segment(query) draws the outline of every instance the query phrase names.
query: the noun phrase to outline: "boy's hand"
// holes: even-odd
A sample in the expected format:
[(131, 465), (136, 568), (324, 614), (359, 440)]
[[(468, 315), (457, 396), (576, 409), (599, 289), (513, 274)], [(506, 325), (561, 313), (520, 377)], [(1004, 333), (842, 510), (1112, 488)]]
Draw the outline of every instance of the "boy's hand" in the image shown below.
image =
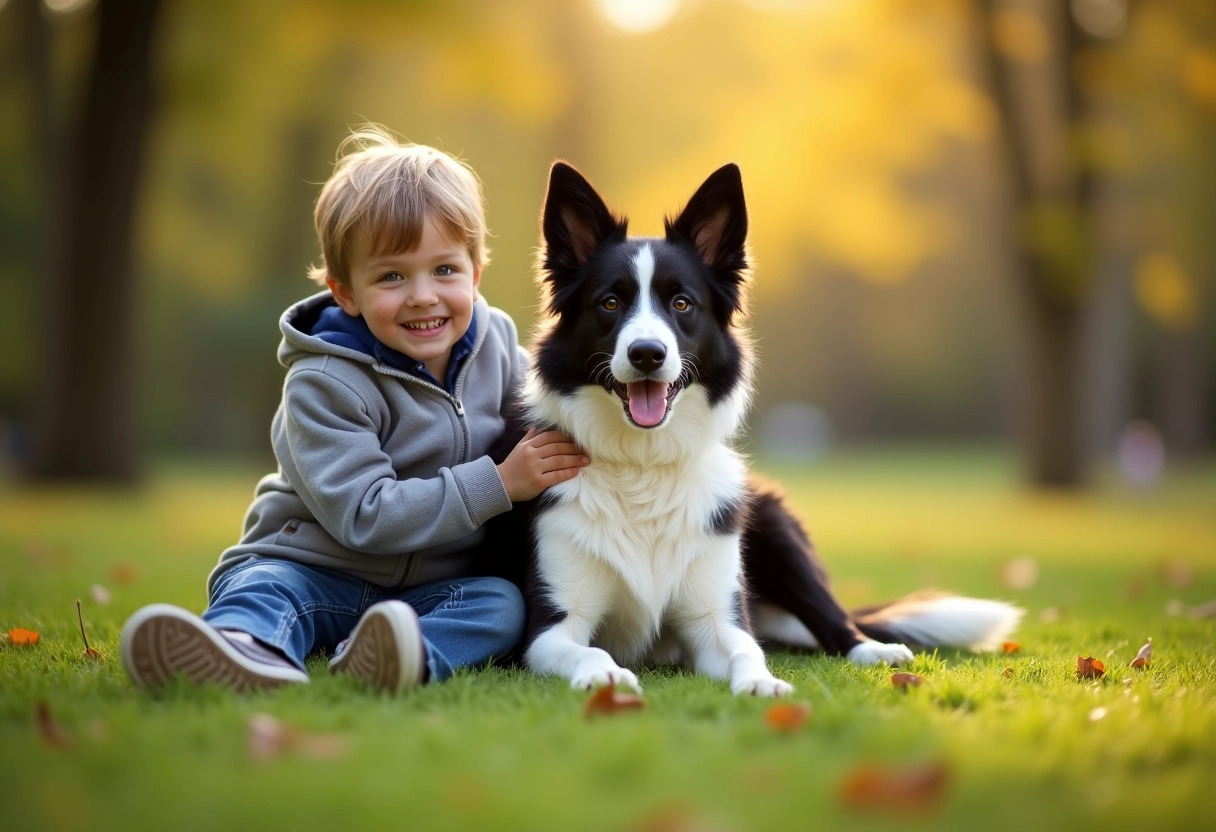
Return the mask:
[(570, 436), (557, 431), (540, 433), (531, 428), (502, 463), (497, 467), (511, 502), (527, 501), (537, 496), (550, 486), (570, 479), (577, 475), (579, 469), (590, 462), (589, 458)]

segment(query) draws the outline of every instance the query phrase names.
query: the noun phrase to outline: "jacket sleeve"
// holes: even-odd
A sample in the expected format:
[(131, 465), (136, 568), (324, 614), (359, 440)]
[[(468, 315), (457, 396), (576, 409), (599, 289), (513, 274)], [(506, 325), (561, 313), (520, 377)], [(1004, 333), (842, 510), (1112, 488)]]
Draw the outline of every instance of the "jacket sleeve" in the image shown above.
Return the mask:
[(375, 424), (362, 398), (347, 384), (320, 371), (306, 370), (290, 374), (285, 387), (283, 431), (289, 457), (284, 470), (319, 523), (344, 547), (369, 554), (397, 554), (444, 544), (472, 533), (491, 517), (512, 508), (494, 463), (488, 456), (439, 470), (435, 477), (398, 480), (389, 456), (382, 450)]

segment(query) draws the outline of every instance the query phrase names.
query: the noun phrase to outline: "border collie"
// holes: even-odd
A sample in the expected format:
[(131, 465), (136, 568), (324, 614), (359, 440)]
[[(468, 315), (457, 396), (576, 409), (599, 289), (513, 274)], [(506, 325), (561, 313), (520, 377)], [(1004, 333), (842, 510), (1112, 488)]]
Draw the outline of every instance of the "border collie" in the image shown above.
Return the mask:
[(712, 678), (727, 680), (733, 693), (780, 697), (793, 687), (770, 673), (756, 638), (799, 648), (818, 648), (860, 664), (900, 664), (913, 658), (908, 645), (991, 648), (1016, 627), (1023, 611), (1001, 602), (925, 593), (852, 615), (840, 607), (805, 532), (775, 491), (756, 482), (731, 443), (741, 427), (752, 391), (752, 348), (741, 323), (749, 274), (746, 247), (748, 224), (740, 171), (730, 163), (706, 179), (679, 215), (666, 221), (663, 238), (629, 238), (626, 219), (613, 215), (591, 184), (569, 165), (557, 161), (551, 170), (543, 213), (539, 281), (548, 313), (534, 344), (534, 362), (522, 395), (529, 423), (555, 427), (573, 436), (593, 460), (576, 478), (552, 487), (532, 506), (532, 549), (526, 586), (530, 618), (523, 647), (525, 662), (534, 672), (564, 676), (576, 689), (618, 684), (640, 690), (633, 666), (679, 661)]

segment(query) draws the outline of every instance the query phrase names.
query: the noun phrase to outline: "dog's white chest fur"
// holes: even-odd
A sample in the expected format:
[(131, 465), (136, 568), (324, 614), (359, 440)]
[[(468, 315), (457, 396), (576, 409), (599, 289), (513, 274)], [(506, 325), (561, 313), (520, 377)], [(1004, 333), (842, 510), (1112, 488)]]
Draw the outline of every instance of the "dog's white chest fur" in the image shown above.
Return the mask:
[[(699, 393), (689, 396), (662, 431), (644, 432), (624, 425), (618, 404), (599, 390), (593, 388), (564, 400), (565, 406), (583, 411), (578, 419), (562, 420), (589, 451), (593, 462), (575, 478), (550, 490), (557, 503), (538, 517), (538, 562), (557, 608), (600, 621), (592, 640), (623, 664), (646, 658), (668, 612), (691, 595), (718, 597), (737, 588), (740, 566), (738, 535), (714, 531), (714, 515), (743, 498), (745, 466), (734, 450), (717, 440), (691, 454), (676, 446), (692, 437), (714, 436), (682, 422), (709, 419), (714, 415)], [(594, 425), (584, 441), (579, 425)], [(623, 431), (604, 428), (620, 423)]]

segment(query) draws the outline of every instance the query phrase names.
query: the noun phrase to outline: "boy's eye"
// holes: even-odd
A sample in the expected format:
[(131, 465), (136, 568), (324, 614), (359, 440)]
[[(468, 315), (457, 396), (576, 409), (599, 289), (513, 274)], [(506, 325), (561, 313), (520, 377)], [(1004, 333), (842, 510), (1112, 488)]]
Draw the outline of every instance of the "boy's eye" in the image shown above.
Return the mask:
[(396, 272), (388, 272), (380, 277), (380, 282), (395, 282), (404, 279), (400, 273)]
[(446, 265), (441, 265), (436, 268), (435, 272), (437, 276), (445, 276), (452, 275), (457, 272), (454, 266), (444, 264)]

